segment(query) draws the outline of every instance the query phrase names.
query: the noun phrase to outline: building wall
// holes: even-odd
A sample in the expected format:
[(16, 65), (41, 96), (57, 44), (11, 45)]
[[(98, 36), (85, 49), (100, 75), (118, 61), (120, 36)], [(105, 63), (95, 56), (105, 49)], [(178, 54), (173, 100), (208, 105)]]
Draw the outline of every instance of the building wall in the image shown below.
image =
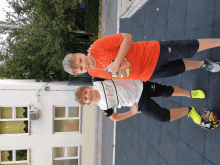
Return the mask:
[[(21, 135), (22, 136), (14, 135), (0, 135), (0, 149), (3, 150), (21, 149), (25, 149), (29, 148), (31, 152), (31, 165), (35, 165), (44, 164), (52, 165), (52, 147), (58, 147), (77, 146), (82, 145), (82, 164), (89, 164), (85, 162), (93, 162), (94, 143), (93, 141), (95, 136), (94, 132), (95, 128), (95, 116), (94, 112), (95, 108), (94, 104), (89, 107), (83, 106), (82, 117), (82, 133), (76, 133), (72, 132), (57, 134), (53, 134), (53, 106), (78, 106), (73, 97), (74, 93), (74, 90), (78, 88), (78, 86), (67, 86), (68, 82), (57, 82), (49, 83), (50, 91), (45, 91), (44, 88), (45, 83), (38, 83), (32, 80), (0, 80), (0, 106), (28, 106), (32, 103), (36, 108), (40, 109), (40, 119), (35, 121), (31, 121), (31, 136)], [(38, 92), (41, 87), (41, 92), (40, 90), (38, 100), (35, 96)]]
[(95, 115), (95, 111), (96, 105), (95, 103), (88, 106), (88, 105), (83, 106), (83, 111), (82, 124), (83, 122), (82, 129), (82, 139), (81, 143), (82, 147), (82, 165), (92, 165), (94, 161), (94, 156), (95, 138), (95, 121), (96, 123)]

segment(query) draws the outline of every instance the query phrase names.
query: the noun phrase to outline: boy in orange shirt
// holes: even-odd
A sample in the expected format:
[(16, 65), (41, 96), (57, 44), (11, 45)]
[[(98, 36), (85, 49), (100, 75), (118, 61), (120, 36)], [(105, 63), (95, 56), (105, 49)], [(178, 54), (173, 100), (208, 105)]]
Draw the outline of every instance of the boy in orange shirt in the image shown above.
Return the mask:
[[(203, 39), (193, 40), (171, 41), (165, 41), (161, 42), (155, 41), (141, 41), (136, 43), (132, 42), (133, 37), (129, 34), (123, 33), (117, 33), (119, 34), (110, 35), (99, 39), (94, 42), (88, 51), (88, 57), (81, 53), (73, 54), (69, 54), (64, 58), (63, 62), (63, 66), (65, 71), (72, 75), (77, 74), (81, 74), (88, 72), (91, 76), (96, 77), (107, 79), (114, 79), (112, 78), (121, 79), (138, 79), (144, 81), (151, 79), (169, 77), (177, 75), (186, 71), (195, 69), (199, 68), (213, 72), (220, 72), (220, 64), (217, 62), (213, 62), (207, 59), (200, 61), (189, 61), (181, 59), (183, 58), (189, 58), (193, 57), (195, 53), (211, 48), (220, 46), (220, 39)], [(108, 69), (113, 73), (119, 73), (117, 78), (111, 75), (107, 73)], [(120, 69), (126, 62), (127, 68)], [(115, 61), (111, 63), (112, 59)]]

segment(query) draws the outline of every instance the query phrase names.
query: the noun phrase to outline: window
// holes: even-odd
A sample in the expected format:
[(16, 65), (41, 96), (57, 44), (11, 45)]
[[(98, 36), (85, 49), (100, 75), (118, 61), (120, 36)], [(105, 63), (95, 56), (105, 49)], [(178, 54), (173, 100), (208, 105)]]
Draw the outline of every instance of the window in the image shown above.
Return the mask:
[(79, 159), (80, 160), (79, 156), (80, 151), (80, 147), (76, 146), (72, 147), (59, 147), (53, 148), (53, 165), (80, 165)]
[(19, 150), (1, 150), (0, 155), (1, 160), (0, 163), (2, 165), (10, 164), (15, 165), (29, 165), (29, 149), (23, 149)]
[(81, 108), (79, 107), (62, 107), (54, 106), (54, 131), (52, 131), (56, 133), (63, 132), (81, 132)]
[(12, 107), (8, 107), (6, 106), (4, 107), (0, 107), (0, 134), (20, 134), (25, 135), (23, 134), (29, 135), (29, 124), (30, 126), (29, 119), (28, 110), (29, 110), (27, 106)]

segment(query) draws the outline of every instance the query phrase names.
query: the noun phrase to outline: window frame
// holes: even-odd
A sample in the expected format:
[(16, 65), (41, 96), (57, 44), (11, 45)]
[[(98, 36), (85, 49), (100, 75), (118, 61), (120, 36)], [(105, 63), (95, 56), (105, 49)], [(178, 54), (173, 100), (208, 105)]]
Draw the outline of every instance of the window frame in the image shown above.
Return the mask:
[[(53, 134), (57, 134), (70, 133), (82, 133), (82, 106), (77, 105), (75, 106), (66, 106), (58, 105), (54, 105), (53, 108), (53, 121), (52, 130)], [(55, 132), (54, 129), (54, 121), (57, 120), (76, 120), (78, 119), (79, 121), (79, 131), (63, 132)], [(58, 107), (65, 107), (65, 117), (61, 117), (57, 118), (55, 116), (55, 108)], [(69, 112), (69, 108), (72, 107), (78, 107), (79, 109), (79, 117), (68, 117)]]
[[(20, 149), (6, 150), (0, 150), (0, 164), (15, 164), (15, 163), (19, 164), (23, 163), (27, 163), (27, 165), (29, 165), (29, 160), (30, 162), (29, 155), (29, 150), (30, 152), (29, 148), (27, 149)], [(18, 150), (27, 150), (27, 160), (20, 161), (16, 161), (16, 151)], [(12, 159), (14, 160), (10, 161), (2, 161), (1, 158), (1, 151), (12, 151), (12, 156), (13, 154)]]
[[(78, 165), (81, 165), (81, 145), (77, 145), (79, 146), (68, 146), (64, 147), (65, 148), (65, 150), (64, 157), (58, 158), (54, 158), (54, 149), (57, 148), (61, 148), (59, 147), (53, 147), (52, 153), (53, 155), (52, 154), (53, 161), (56, 160), (65, 160), (74, 159), (78, 159)], [(78, 156), (72, 157), (67, 157), (69, 150), (68, 152), (68, 147), (78, 147)], [(62, 148), (63, 148), (63, 146), (61, 146)], [(52, 164), (54, 165), (54, 163)]]
[[(24, 135), (26, 136), (30, 136), (30, 117), (29, 113), (30, 109), (30, 105), (11, 105), (13, 106), (4, 105), (6, 106), (2, 105), (0, 107), (0, 121), (28, 121), (28, 133), (21, 133), (5, 134), (0, 134), (0, 136), (24, 136)], [(1, 108), (5, 108), (3, 107), (11, 107), (12, 109), (12, 118), (10, 119), (1, 119)], [(19, 107), (27, 107), (27, 118), (16, 118), (16, 108)]]

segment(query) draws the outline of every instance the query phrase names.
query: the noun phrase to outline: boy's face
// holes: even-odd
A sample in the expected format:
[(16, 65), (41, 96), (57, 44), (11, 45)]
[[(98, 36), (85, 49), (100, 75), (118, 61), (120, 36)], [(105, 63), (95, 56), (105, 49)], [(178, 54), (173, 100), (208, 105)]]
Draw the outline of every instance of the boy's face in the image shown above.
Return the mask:
[(95, 67), (95, 63), (94, 59), (91, 58), (91, 56), (85, 56), (85, 54), (79, 53), (77, 53), (76, 60), (75, 64), (79, 66), (78, 67), (75, 72), (78, 74), (82, 74), (88, 72), (90, 70)]
[(88, 105), (89, 105), (93, 102), (95, 101), (96, 97), (95, 92), (92, 88), (88, 87), (89, 88), (84, 89), (82, 93), (83, 97), (84, 98), (82, 98), (84, 103)]

